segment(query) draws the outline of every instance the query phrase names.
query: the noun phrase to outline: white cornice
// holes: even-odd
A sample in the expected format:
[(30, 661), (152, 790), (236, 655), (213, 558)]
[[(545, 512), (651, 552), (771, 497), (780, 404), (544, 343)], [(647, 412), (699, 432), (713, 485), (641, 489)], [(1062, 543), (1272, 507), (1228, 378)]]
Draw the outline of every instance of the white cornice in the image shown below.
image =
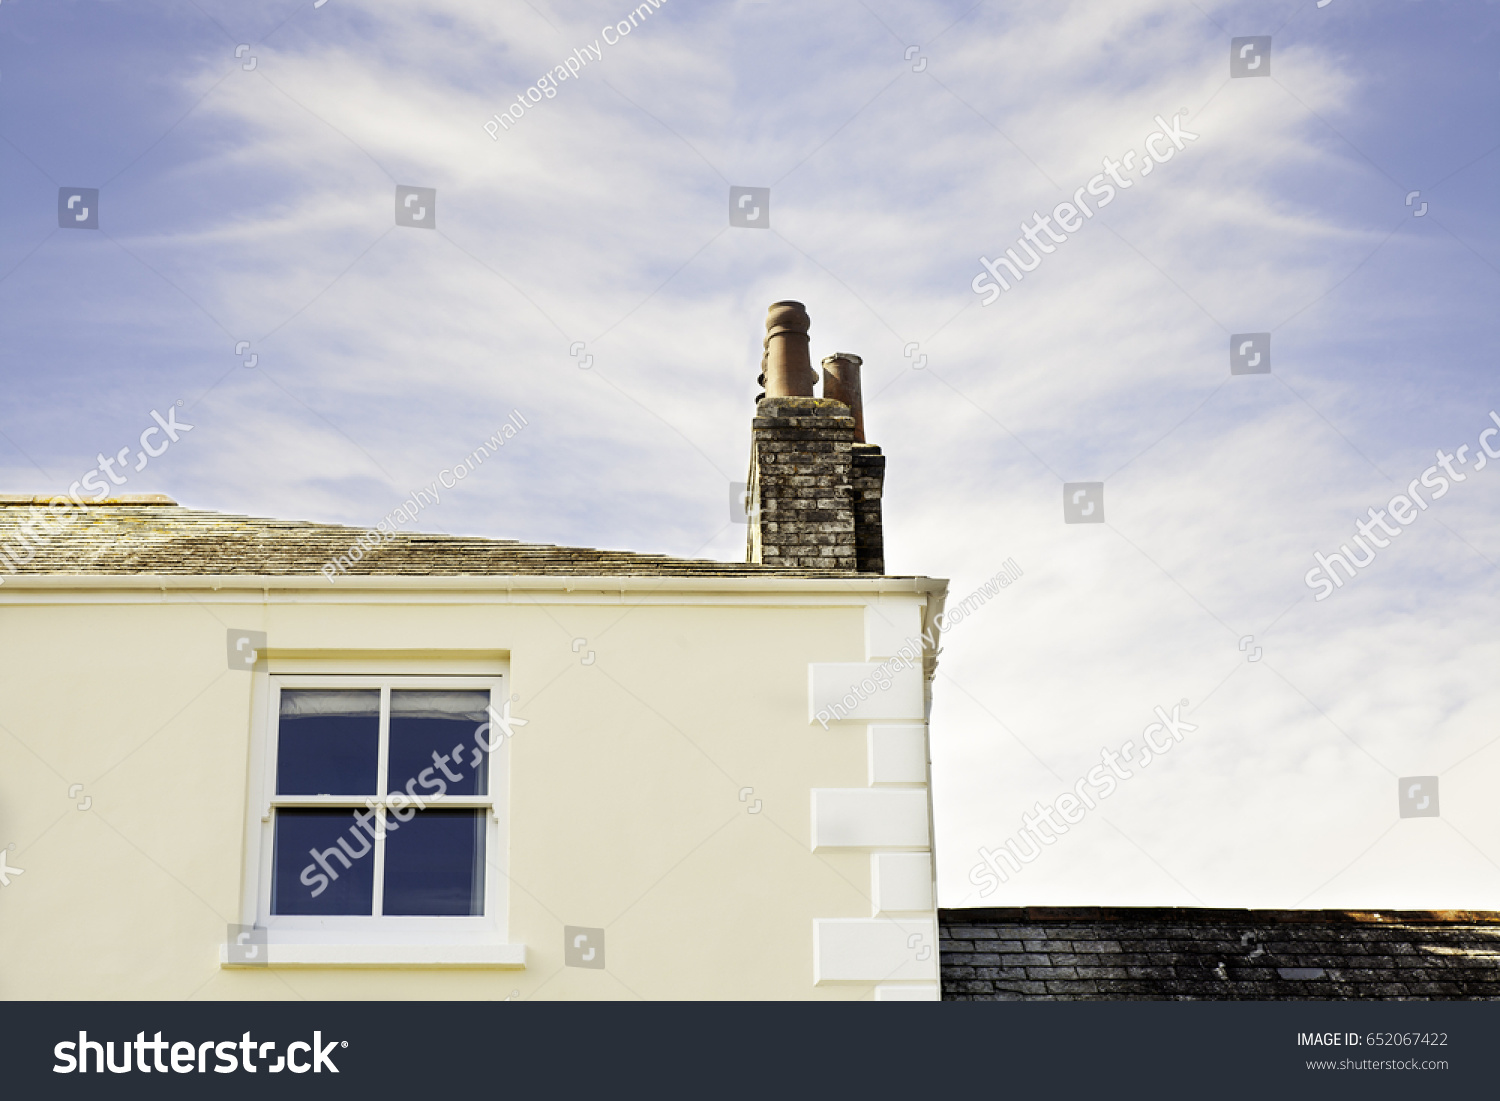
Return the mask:
[(358, 575), (330, 582), (320, 575), (16, 575), (5, 576), (0, 583), (0, 604), (19, 596), (24, 603), (60, 598), (85, 603), (92, 596), (111, 597), (219, 594), (220, 598), (270, 598), (272, 594), (299, 602), (449, 602), (455, 599), (505, 601), (517, 595), (535, 594), (554, 599), (627, 601), (627, 594), (637, 599), (718, 596), (738, 602), (775, 595), (782, 603), (865, 602), (874, 596), (907, 594), (944, 597), (948, 585), (944, 579), (883, 577), (798, 578), (772, 575), (741, 577), (503, 575), (459, 576)]

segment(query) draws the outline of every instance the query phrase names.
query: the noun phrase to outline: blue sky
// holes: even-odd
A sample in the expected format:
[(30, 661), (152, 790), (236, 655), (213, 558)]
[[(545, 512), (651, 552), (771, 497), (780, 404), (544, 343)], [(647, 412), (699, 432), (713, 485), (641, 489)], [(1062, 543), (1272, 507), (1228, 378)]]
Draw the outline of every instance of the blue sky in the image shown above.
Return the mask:
[[(529, 425), (504, 454), (423, 515), (432, 531), (740, 559), (745, 530), (727, 517), (728, 483), (744, 479), (764, 308), (782, 297), (808, 304), (815, 352), (863, 355), (869, 436), (888, 453), (887, 568), (949, 578), (957, 601), (1013, 557), (1024, 577), (949, 633), (940, 666), (932, 729), (941, 895), (944, 905), (1040, 903), (1500, 907), (1500, 705), (1495, 682), (1500, 469), (1473, 471), (1326, 601), (1303, 581), (1315, 551), (1336, 551), (1364, 515), (1487, 427), (1500, 399), (1495, 366), (1500, 257), (1495, 204), (1500, 7), (1492, 2), (1297, 2), (666, 3), (495, 141), (482, 123), (630, 10), (628, 3), (119, 2), (7, 0), (0, 9), (0, 491), (59, 491), (173, 407), (194, 429), (120, 488), (227, 511), (368, 525), (522, 410)], [(981, 899), (969, 869), (1101, 758), (1182, 699), (1197, 730), (1000, 889)], [(1177, 114), (1196, 138), (1110, 203), (991, 306), (969, 284), (1037, 211), (1047, 212)], [(728, 227), (729, 186), (771, 187), (770, 231)], [(396, 185), (436, 188), (436, 232), (393, 225)], [(1101, 481), (1106, 524), (1063, 524), (1062, 484)], [(1439, 775), (1442, 817), (1399, 818), (1398, 779)], [(1229, 375), (1230, 335), (1270, 331), (1272, 373)], [(99, 230), (58, 228), (59, 188), (99, 188)], [(1269, 78), (1229, 78), (1230, 39), (1270, 34)]]

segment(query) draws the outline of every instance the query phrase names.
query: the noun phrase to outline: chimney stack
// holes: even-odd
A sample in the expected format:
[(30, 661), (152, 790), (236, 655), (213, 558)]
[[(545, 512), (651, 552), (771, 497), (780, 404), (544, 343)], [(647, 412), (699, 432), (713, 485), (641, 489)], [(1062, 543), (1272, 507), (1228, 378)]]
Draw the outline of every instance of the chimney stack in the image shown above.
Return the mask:
[(859, 356), (841, 352), (823, 359), (823, 398), (814, 396), (815, 373), (809, 354), (809, 318), (801, 302), (785, 301), (772, 304), (767, 316), (761, 380), (766, 392), (758, 397), (753, 427), (749, 483), (750, 516), (747, 557), (750, 562), (798, 569), (884, 573), (881, 503), (885, 460), (878, 447), (865, 442)]

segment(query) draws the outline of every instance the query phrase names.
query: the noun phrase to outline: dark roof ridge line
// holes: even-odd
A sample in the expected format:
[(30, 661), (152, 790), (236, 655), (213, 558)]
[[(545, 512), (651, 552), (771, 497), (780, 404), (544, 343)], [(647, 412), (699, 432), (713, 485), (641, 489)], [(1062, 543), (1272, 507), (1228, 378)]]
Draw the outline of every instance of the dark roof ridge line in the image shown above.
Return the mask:
[(1336, 909), (1273, 909), (1143, 906), (1021, 906), (1017, 907), (945, 908), (939, 910), (940, 922), (960, 924), (1002, 923), (1013, 924), (1088, 922), (1102, 923), (1156, 921), (1190, 924), (1270, 923), (1275, 924), (1321, 923), (1330, 924), (1500, 924), (1500, 911), (1466, 910)]

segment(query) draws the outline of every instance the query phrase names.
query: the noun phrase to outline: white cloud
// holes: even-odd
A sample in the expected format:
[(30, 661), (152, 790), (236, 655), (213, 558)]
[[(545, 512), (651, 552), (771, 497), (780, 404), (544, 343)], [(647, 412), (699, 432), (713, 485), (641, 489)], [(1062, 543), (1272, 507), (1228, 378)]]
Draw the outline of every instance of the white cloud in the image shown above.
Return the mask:
[[(1320, 604), (1301, 581), (1313, 554), (1349, 537), (1353, 516), (1396, 492), (1338, 431), (1401, 483), (1478, 429), (1498, 395), (1467, 378), (1441, 388), (1408, 376), (1393, 337), (1440, 346), (1477, 294), (1451, 243), (1404, 223), (1399, 191), (1318, 120), (1360, 120), (1364, 80), (1335, 47), (1302, 37), (1276, 53), (1276, 80), (1226, 80), (1226, 37), (1190, 4), (1104, 2), (978, 11), (938, 38), (967, 5), (876, 5), (890, 33), (858, 5), (798, 8), (793, 36), (779, 4), (698, 9), (675, 0), (494, 142), (481, 124), (627, 5), (503, 17), (486, 3), (451, 1), (300, 18), (201, 103), (162, 162), (131, 170), (177, 218), (128, 224), (119, 237), (257, 351), (259, 369), (234, 368), (230, 339), (130, 262), (121, 268), (152, 287), (122, 406), (32, 444), (71, 471), (162, 398), (228, 378), (196, 407), (203, 427), (142, 485), (225, 510), (371, 523), (520, 407), (531, 427), (426, 520), (450, 531), (675, 553), (740, 555), (745, 529), (726, 525), (727, 481), (743, 480), (764, 306), (790, 296), (809, 304), (816, 354), (849, 349), (866, 357), (869, 431), (888, 453), (888, 568), (951, 578), (956, 600), (1014, 556), (1027, 576), (946, 640), (932, 728), (942, 901), (977, 903), (966, 877), (979, 845), (998, 845), (1037, 799), (1050, 799), (1151, 719), (1152, 708), (1188, 698), (1201, 730), (988, 902), (1500, 906), (1500, 835), (1483, 788), (1495, 775), (1492, 631), (1497, 467), (1452, 493), (1349, 587)], [(992, 307), (981, 307), (968, 282), (1035, 211), (1046, 211), (1182, 108), (1198, 139), (1111, 204)], [(1443, 774), (1443, 820), (1397, 820), (1395, 775)], [(726, 228), (728, 184), (772, 186), (772, 233)], [(1106, 479), (1106, 527), (1062, 524), (1060, 482)], [(1229, 333), (1273, 329), (1273, 376), (1227, 376)], [(437, 233), (391, 227), (396, 182), (438, 188)], [(223, 72), (219, 59), (175, 73), (190, 100)], [(913, 74), (899, 33), (920, 44), (929, 68)], [(901, 356), (911, 340), (930, 358), (922, 372)], [(5, 480), (29, 489), (36, 477), (16, 462)], [(1265, 650), (1256, 664), (1236, 644), (1246, 634)], [(586, 371), (568, 353), (577, 340), (595, 357)]]

